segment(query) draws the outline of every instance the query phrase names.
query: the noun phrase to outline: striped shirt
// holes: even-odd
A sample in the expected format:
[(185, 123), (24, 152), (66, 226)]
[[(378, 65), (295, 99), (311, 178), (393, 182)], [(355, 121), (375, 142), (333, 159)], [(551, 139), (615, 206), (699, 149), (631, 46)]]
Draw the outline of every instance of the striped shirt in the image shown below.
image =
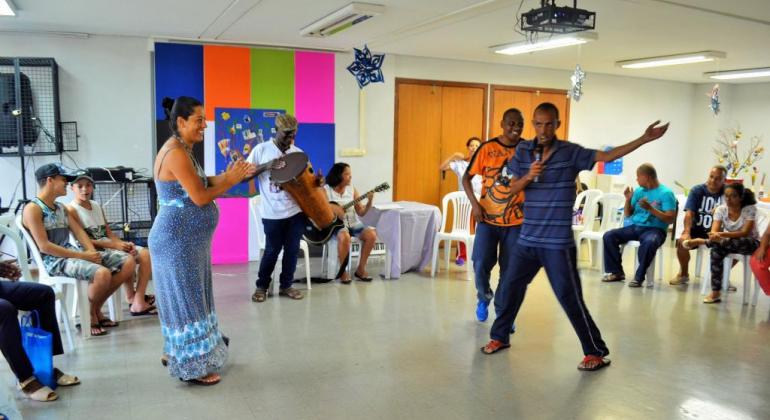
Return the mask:
[[(562, 249), (575, 247), (572, 229), (572, 210), (576, 196), (575, 179), (580, 171), (592, 169), (595, 163), (596, 150), (587, 149), (577, 144), (566, 141), (554, 141), (552, 154), (545, 163), (543, 170), (537, 182), (530, 183), (525, 189), (526, 198), (524, 204), (524, 220), (518, 244), (526, 246), (553, 249)], [(515, 178), (521, 178), (527, 174), (531, 165), (535, 161), (534, 150), (537, 140), (520, 142), (514, 157), (507, 166)]]

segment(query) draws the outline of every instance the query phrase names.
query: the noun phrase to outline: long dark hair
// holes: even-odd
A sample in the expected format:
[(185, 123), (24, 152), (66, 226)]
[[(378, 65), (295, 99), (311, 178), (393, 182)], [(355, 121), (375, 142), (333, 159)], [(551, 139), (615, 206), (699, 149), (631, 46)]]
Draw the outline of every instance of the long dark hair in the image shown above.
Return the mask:
[(754, 194), (752, 190), (745, 187), (743, 184), (736, 183), (734, 184), (725, 185), (725, 189), (733, 189), (737, 193), (740, 198), (741, 208), (745, 207), (749, 205), (755, 205), (757, 202)]
[(344, 170), (350, 166), (343, 162), (336, 162), (332, 167), (327, 174), (326, 179), (326, 183), (333, 188), (341, 183)]
[(162, 105), (171, 130), (174, 134), (178, 136), (177, 118), (181, 117), (186, 120), (194, 113), (196, 107), (202, 106), (202, 104), (199, 100), (192, 97), (184, 96), (180, 96), (175, 100), (165, 96), (162, 101)]

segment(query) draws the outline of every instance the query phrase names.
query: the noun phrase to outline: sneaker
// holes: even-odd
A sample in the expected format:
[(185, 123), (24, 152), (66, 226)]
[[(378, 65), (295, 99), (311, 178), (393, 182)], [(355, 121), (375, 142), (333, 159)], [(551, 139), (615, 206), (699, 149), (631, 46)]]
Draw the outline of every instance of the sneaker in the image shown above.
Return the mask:
[(457, 266), (463, 266), (465, 263), (465, 259), (458, 257), (455, 262)]
[(614, 282), (621, 281), (625, 280), (625, 275), (622, 273), (608, 273), (602, 278), (602, 282)]
[(687, 284), (689, 281), (689, 276), (682, 276), (678, 275), (668, 283), (671, 285), (680, 285)]
[(628, 286), (634, 288), (638, 288), (642, 286), (643, 282), (643, 280), (639, 280), (635, 279), (628, 283)]
[(488, 316), (488, 303), (481, 301), (480, 300), (477, 304), (476, 313), (476, 317), (479, 322), (484, 322), (487, 320)]

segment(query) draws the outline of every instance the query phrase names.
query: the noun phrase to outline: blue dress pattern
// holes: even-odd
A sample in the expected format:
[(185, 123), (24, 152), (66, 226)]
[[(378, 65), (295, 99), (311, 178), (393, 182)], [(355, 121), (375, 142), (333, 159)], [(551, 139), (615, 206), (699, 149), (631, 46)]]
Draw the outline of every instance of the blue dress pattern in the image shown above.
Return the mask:
[[(199, 378), (219, 370), (224, 366), (228, 353), (220, 331), (214, 306), (211, 263), (211, 242), (218, 220), (219, 210), (214, 202), (201, 207), (196, 206), (178, 181), (156, 181), (159, 210), (149, 235), (149, 246), (162, 332), (164, 339), (164, 352), (169, 358), (169, 374), (184, 380)], [(199, 169), (199, 174), (206, 186), (206, 179)]]

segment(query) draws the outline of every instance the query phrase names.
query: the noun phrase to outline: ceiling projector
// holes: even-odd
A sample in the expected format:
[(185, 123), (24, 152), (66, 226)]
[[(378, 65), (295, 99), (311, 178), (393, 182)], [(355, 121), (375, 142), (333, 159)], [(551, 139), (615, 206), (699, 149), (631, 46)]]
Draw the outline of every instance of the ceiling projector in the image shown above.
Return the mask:
[(574, 0), (573, 7), (564, 6), (562, 7), (556, 6), (555, 0), (541, 0), (541, 7), (522, 14), (520, 22), (522, 31), (550, 33), (557, 34), (577, 32), (595, 29), (595, 21), (596, 13), (577, 8), (577, 0)]

